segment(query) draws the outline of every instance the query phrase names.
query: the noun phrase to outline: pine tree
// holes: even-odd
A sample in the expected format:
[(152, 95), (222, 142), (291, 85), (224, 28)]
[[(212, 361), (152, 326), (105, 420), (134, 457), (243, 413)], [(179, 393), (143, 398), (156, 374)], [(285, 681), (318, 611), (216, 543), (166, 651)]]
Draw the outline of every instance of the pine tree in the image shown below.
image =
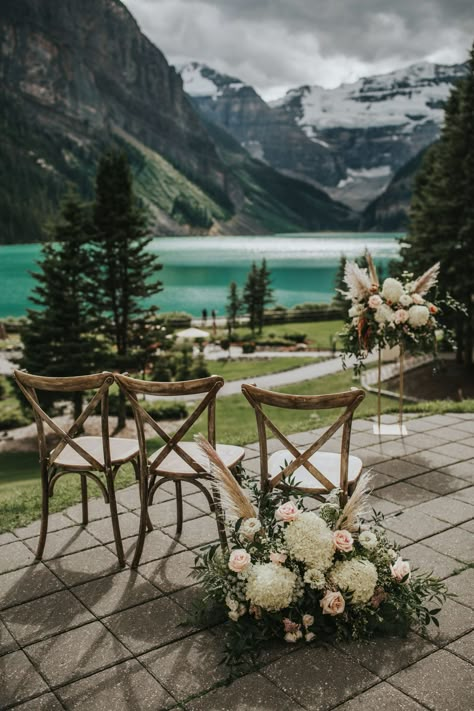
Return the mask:
[(440, 296), (444, 296), (448, 292), (464, 305), (468, 313), (467, 317), (457, 311), (453, 319), (456, 332), (458, 360), (472, 366), (474, 318), (473, 302), (474, 298), (474, 68), (474, 46), (470, 58), (468, 76), (453, 89), (445, 107), (445, 122), (440, 139), (427, 153), (416, 179), (411, 207), (409, 232), (402, 245), (403, 268), (419, 274), (437, 261), (441, 262), (439, 285)]
[(265, 308), (273, 302), (273, 290), (271, 287), (271, 273), (267, 266), (265, 257), (262, 261), (261, 266), (258, 272), (257, 293), (257, 324), (259, 332), (261, 334), (264, 324), (264, 316)]
[(241, 302), (236, 282), (231, 282), (229, 286), (229, 292), (226, 306), (227, 322), (229, 337), (230, 338), (232, 331), (237, 327), (237, 316), (239, 315), (241, 308)]
[[(91, 231), (89, 209), (81, 203), (77, 194), (70, 190), (63, 201), (57, 221), (51, 228), (49, 241), (44, 244), (39, 265), (40, 271), (33, 274), (37, 284), (30, 299), (39, 309), (28, 309), (28, 321), (22, 333), (24, 348), (21, 366), (33, 373), (45, 376), (71, 376), (89, 374), (103, 368), (105, 358), (104, 343), (93, 334), (97, 324), (95, 314), (88, 300), (92, 286), (90, 282), (91, 258), (89, 239)], [(73, 396), (75, 417), (81, 412), (82, 394), (78, 393)]]
[[(156, 274), (161, 268), (156, 256), (146, 250), (151, 240), (144, 210), (137, 202), (133, 194), (132, 177), (127, 158), (123, 152), (109, 151), (100, 159), (96, 181), (96, 197), (94, 209), (94, 219), (95, 235), (94, 239), (95, 287), (92, 296), (99, 310), (103, 315), (101, 327), (104, 334), (116, 349), (115, 367), (121, 369), (132, 369), (137, 366), (131, 350), (133, 324), (140, 323), (144, 333), (149, 324), (153, 325), (155, 309), (145, 306), (143, 302), (161, 290), (161, 282), (156, 279)], [(121, 395), (119, 406), (118, 430), (125, 426), (125, 401)], [(132, 339), (137, 341), (136, 332)]]
[(335, 291), (335, 295), (332, 300), (333, 305), (345, 313), (348, 307), (348, 303), (345, 297), (339, 292), (347, 290), (344, 280), (345, 266), (347, 259), (344, 254), (341, 254), (334, 282)]
[(252, 332), (255, 333), (258, 321), (257, 322), (258, 304), (258, 290), (259, 272), (255, 262), (253, 262), (243, 289), (243, 298), (242, 300), (246, 310), (249, 320), (249, 326)]

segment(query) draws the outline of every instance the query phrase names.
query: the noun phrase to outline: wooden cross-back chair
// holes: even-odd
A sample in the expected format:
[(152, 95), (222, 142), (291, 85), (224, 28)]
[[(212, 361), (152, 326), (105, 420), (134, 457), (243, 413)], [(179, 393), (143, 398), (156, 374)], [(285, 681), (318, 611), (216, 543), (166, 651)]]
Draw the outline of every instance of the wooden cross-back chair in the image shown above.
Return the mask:
[[(56, 482), (65, 474), (78, 473), (81, 479), (82, 519), (83, 526), (88, 523), (87, 479), (93, 480), (99, 487), (106, 503), (109, 503), (117, 556), (122, 567), (125, 563), (115, 496), (114, 482), (117, 471), (125, 462), (132, 462), (138, 479), (138, 442), (134, 439), (110, 437), (108, 417), (108, 400), (109, 388), (114, 382), (114, 374), (107, 372), (84, 376), (60, 377), (43, 377), (16, 370), (14, 375), (20, 389), (33, 409), (37, 430), (42, 486), (42, 513), (40, 534), (36, 555), (39, 560), (43, 554), (48, 529), (49, 498), (53, 495)], [(40, 404), (37, 391), (64, 393), (95, 391), (91, 398), (79, 416), (66, 431), (48, 415)], [(95, 413), (99, 406), (101, 417), (101, 436), (81, 436), (85, 421)], [(48, 450), (45, 427), (49, 427), (60, 440), (53, 450)], [(105, 482), (100, 478), (98, 474), (104, 474)]]
[[(266, 490), (287, 485), (290, 476), (293, 485), (312, 496), (318, 498), (335, 488), (341, 488), (341, 500), (344, 504), (362, 471), (362, 461), (357, 457), (349, 455), (352, 420), (354, 411), (365, 397), (365, 391), (358, 389), (339, 393), (314, 396), (284, 394), (262, 389), (249, 384), (242, 384), (242, 392), (254, 410), (256, 415), (260, 454), (261, 487)], [(333, 424), (308, 447), (301, 452), (279, 429), (265, 411), (264, 407), (299, 410), (344, 409)], [(320, 450), (329, 439), (342, 427), (341, 447), (339, 454)], [(267, 436), (269, 430), (285, 447), (268, 456)]]
[[(134, 379), (126, 375), (116, 375), (116, 380), (131, 404), (134, 413), (140, 450), (141, 502), (140, 530), (132, 566), (137, 566), (141, 556), (147, 527), (150, 528), (148, 509), (158, 488), (167, 481), (171, 480), (175, 482), (177, 513), (177, 534), (181, 533), (183, 522), (182, 482), (186, 481), (197, 487), (205, 496), (212, 512), (216, 514), (218, 532), (221, 544), (226, 545), (225, 532), (217, 489), (213, 487), (208, 460), (196, 443), (181, 441), (202, 414), (207, 410), (207, 438), (228, 468), (232, 469), (243, 459), (244, 451), (241, 447), (216, 444), (215, 406), (217, 393), (224, 384), (223, 377), (215, 376), (187, 381), (169, 382), (156, 382)], [(205, 395), (175, 433), (171, 435), (166, 432), (141, 405), (137, 395), (173, 398), (185, 396)], [(149, 424), (165, 443), (162, 447), (148, 456), (146, 443), (145, 424)], [(211, 491), (204, 485), (203, 480), (211, 480)]]

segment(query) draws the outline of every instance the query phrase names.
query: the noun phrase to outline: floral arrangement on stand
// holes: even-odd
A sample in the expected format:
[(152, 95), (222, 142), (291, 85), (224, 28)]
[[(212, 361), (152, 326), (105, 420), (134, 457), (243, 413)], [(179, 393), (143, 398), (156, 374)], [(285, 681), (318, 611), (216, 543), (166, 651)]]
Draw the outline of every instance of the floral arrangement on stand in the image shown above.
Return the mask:
[(252, 480), (245, 480), (243, 489), (204, 438), (198, 435), (198, 442), (209, 460), (225, 513), (230, 549), (212, 545), (198, 554), (193, 574), (204, 587), (204, 605), (229, 620), (225, 660), (232, 668), (248, 661), (256, 662), (259, 650), (265, 641), (276, 638), (290, 643), (309, 643), (326, 639), (363, 639), (379, 634), (405, 635), (412, 625), (422, 630), (431, 622), (438, 624), (436, 617), (447, 595), (445, 584), (430, 574), (416, 574), (387, 539), (378, 519), (368, 522), (368, 475), (362, 475), (352, 496), (342, 509), (339, 503), (339, 490), (332, 490), (318, 511), (307, 510), (300, 491), (288, 489), (263, 493)]
[(440, 267), (439, 263), (434, 265), (418, 278), (414, 280), (413, 275), (405, 272), (400, 280), (389, 277), (380, 284), (372, 257), (367, 252), (366, 256), (368, 268), (360, 268), (356, 262), (346, 262), (344, 280), (348, 288), (343, 294), (351, 303), (348, 313), (349, 318), (342, 336), (344, 354), (357, 357), (356, 372), (360, 370), (363, 360), (377, 347), (381, 349), (398, 345), (405, 351), (414, 352), (436, 352), (436, 330), (440, 327), (437, 318), (441, 308), (425, 297), (436, 284)]

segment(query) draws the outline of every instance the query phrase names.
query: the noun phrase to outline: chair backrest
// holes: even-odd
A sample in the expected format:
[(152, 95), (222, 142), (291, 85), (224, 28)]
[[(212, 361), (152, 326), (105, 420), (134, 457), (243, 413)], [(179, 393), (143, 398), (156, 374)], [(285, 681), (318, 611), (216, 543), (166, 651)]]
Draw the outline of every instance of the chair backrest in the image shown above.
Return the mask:
[[(47, 462), (52, 465), (64, 448), (68, 445), (98, 471), (104, 471), (110, 467), (110, 442), (108, 418), (108, 400), (109, 388), (114, 382), (114, 375), (109, 372), (83, 376), (61, 377), (47, 377), (32, 375), (24, 371), (14, 370), (14, 376), (20, 389), (33, 409), (37, 430), (39, 451), (41, 462)], [(67, 431), (58, 425), (45, 411), (40, 404), (37, 391), (44, 391), (60, 393), (67, 393), (91, 391), (95, 392), (80, 414)], [(103, 464), (78, 444), (74, 437), (80, 433), (85, 422), (96, 410), (100, 404), (101, 414), (101, 427), (103, 447)], [(59, 438), (59, 442), (52, 452), (48, 453), (45, 430), (45, 423)]]
[[(214, 448), (216, 441), (215, 414), (216, 395), (225, 382), (221, 376), (214, 376), (186, 381), (166, 382), (146, 381), (132, 378), (124, 374), (115, 376), (117, 383), (128, 399), (132, 407), (136, 424), (142, 465), (146, 463), (146, 440), (144, 428), (145, 423), (149, 424), (165, 443), (163, 449), (150, 465), (150, 473), (154, 472), (168, 455), (172, 451), (176, 452), (196, 473), (202, 472), (202, 466), (187, 452), (183, 450), (179, 443), (205, 410), (207, 410), (207, 439)], [(173, 398), (189, 395), (204, 395), (203, 399), (197, 405), (173, 435), (169, 435), (140, 403), (137, 397), (139, 394)]]
[[(254, 410), (256, 415), (260, 454), (262, 489), (269, 486), (267, 434), (268, 429), (281, 441), (285, 448), (294, 456), (294, 460), (285, 466), (277, 476), (272, 478), (272, 486), (276, 486), (292, 474), (301, 466), (305, 467), (325, 489), (330, 490), (335, 486), (308, 460), (316, 452), (342, 427), (340, 479), (340, 488), (347, 492), (348, 480), (348, 465), (352, 419), (355, 410), (365, 397), (365, 391), (356, 388), (344, 392), (314, 396), (284, 394), (262, 389), (249, 384), (242, 384), (242, 392)], [(296, 410), (344, 409), (335, 421), (304, 452), (300, 452), (281, 432), (264, 410), (263, 406)]]

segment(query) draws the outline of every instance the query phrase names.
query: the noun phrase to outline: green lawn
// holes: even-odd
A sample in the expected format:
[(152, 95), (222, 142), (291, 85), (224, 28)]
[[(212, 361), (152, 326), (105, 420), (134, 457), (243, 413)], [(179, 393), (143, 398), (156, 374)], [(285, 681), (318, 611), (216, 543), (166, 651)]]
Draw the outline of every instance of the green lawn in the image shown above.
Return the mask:
[(263, 359), (261, 358), (237, 360), (206, 361), (209, 371), (216, 375), (221, 375), (227, 381), (246, 379), (289, 370), (310, 364), (320, 362), (321, 358), (308, 357), (304, 356), (300, 357), (289, 357), (284, 357)]
[[(276, 324), (265, 326), (261, 335), (256, 336), (258, 337), (269, 338), (272, 333), (277, 338), (283, 337), (287, 334), (305, 333), (307, 336), (307, 341), (310, 347), (321, 349), (331, 349), (332, 345), (332, 340), (342, 329), (345, 321), (339, 320), (332, 321), (308, 322), (299, 322), (283, 324)], [(250, 333), (248, 329), (244, 328), (239, 328), (236, 332), (237, 337), (240, 338)], [(222, 337), (226, 336), (223, 331)]]

